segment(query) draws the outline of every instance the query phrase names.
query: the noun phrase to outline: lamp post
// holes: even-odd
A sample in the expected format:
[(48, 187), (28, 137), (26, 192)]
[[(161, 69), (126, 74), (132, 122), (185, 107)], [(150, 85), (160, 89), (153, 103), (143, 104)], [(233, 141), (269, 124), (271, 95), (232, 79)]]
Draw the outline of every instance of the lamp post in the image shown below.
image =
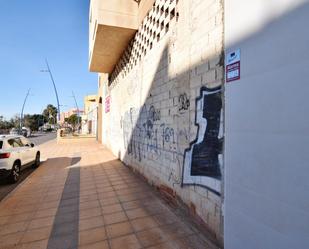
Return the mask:
[(80, 114), (78, 106), (74, 92), (73, 90), (72, 92), (72, 96), (70, 96), (74, 98), (75, 104), (77, 111), (78, 125), (79, 129), (80, 127), (80, 120), (79, 116), (80, 118)]
[(23, 103), (20, 117), (19, 128), (19, 133), (21, 133), (22, 127), (23, 114), (25, 105), (28, 98), (30, 94), (30, 90), (32, 89), (28, 89), (28, 91), (25, 98)]
[(53, 76), (48, 63), (47, 59), (45, 59), (46, 64), (47, 68), (48, 69), (42, 70), (39, 71), (42, 72), (48, 72), (50, 76), (51, 80), (53, 84), (54, 89), (57, 101), (58, 112), (57, 115), (58, 119), (57, 117), (58, 120), (56, 121), (59, 122), (60, 120), (60, 107), (58, 95), (56, 86), (54, 80)]

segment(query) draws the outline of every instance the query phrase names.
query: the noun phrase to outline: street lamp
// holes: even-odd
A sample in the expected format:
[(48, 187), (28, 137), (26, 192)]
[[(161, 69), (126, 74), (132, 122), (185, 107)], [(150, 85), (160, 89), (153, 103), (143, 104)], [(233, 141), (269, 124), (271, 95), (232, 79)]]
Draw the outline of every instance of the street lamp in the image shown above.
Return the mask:
[(72, 96), (70, 96), (74, 98), (75, 104), (77, 111), (78, 125), (79, 129), (80, 127), (80, 120), (79, 116), (80, 118), (80, 114), (78, 106), (74, 92), (73, 90), (72, 92)]
[(25, 98), (23, 103), (20, 117), (19, 128), (19, 133), (21, 133), (22, 127), (23, 114), (25, 105), (28, 98), (30, 94), (30, 90), (32, 89), (28, 89), (28, 91)]
[(39, 71), (42, 72), (48, 72), (50, 76), (51, 80), (53, 84), (54, 89), (57, 101), (58, 113), (57, 112), (58, 120), (59, 123), (60, 119), (60, 107), (58, 95), (56, 86), (54, 80), (53, 76), (48, 63), (47, 59), (45, 59), (46, 64), (47, 68), (48, 69), (42, 70)]

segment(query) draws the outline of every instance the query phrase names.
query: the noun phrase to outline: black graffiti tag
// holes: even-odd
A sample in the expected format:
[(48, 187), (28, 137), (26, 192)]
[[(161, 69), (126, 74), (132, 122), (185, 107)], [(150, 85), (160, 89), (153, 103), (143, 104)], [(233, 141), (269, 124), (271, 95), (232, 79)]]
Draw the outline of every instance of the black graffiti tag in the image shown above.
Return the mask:
[(179, 104), (179, 111), (181, 111), (188, 110), (190, 105), (190, 100), (188, 98), (186, 93), (184, 93), (180, 95), (179, 96), (178, 100)]
[(151, 120), (152, 122), (159, 121), (161, 119), (161, 115), (160, 110), (156, 110), (154, 106), (151, 106), (149, 110), (148, 116), (148, 120)]

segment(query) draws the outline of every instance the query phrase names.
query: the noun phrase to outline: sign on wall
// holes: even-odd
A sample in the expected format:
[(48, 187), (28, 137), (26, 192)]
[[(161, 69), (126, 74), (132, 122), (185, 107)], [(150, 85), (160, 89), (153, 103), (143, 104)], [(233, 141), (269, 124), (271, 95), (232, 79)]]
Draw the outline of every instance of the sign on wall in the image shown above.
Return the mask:
[[(221, 183), (223, 158), (222, 154), (223, 140), (222, 103), (221, 87), (210, 89), (202, 86), (200, 95), (196, 100), (196, 109), (195, 124), (198, 128), (196, 139), (190, 143), (190, 147), (185, 150), (184, 158), (183, 177), (183, 185), (197, 185), (205, 187), (219, 195), (221, 194)], [(202, 107), (201, 109), (197, 107)]]
[(240, 49), (235, 50), (227, 54), (226, 63), (226, 82), (230, 82), (241, 79), (240, 78)]
[(105, 99), (105, 113), (109, 113), (110, 111), (110, 107), (111, 97), (109, 96), (108, 95)]

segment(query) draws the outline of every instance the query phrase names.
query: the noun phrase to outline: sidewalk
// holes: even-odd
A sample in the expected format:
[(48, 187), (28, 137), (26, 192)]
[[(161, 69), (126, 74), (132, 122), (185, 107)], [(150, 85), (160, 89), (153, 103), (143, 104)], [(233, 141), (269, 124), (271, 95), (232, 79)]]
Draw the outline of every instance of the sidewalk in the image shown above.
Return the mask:
[(176, 214), (159, 196), (155, 191), (120, 162), (107, 150), (90, 138), (82, 140), (73, 140), (57, 145), (54, 140), (41, 146), (42, 155), (46, 159), (38, 169), (34, 171), (31, 175), (0, 203), (0, 249), (20, 248), (25, 249), (126, 249), (136, 248), (205, 249), (216, 249), (199, 230), (185, 218)]

